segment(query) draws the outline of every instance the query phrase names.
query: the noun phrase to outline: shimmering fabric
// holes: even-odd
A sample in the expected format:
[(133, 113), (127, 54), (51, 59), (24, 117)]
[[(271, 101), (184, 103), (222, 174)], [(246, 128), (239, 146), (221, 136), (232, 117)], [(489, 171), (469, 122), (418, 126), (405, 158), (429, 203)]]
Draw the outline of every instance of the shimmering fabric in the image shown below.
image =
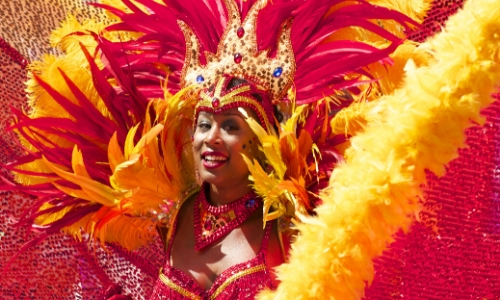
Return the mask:
[[(406, 235), (399, 233), (388, 251), (377, 262), (376, 275), (372, 286), (367, 289), (367, 299), (500, 299), (500, 101), (498, 101), (484, 113), (488, 121), (485, 127), (471, 129), (468, 133), (469, 148), (461, 151), (461, 156), (450, 165), (448, 174), (442, 178), (430, 178), (430, 184), (427, 194), (428, 210), (420, 216), (422, 221), (414, 225), (411, 232)], [(60, 233), (51, 237), (38, 246), (28, 251), (15, 261), (10, 270), (0, 276), (0, 299), (12, 300), (29, 299), (100, 299), (104, 290), (115, 283), (123, 287), (123, 294), (133, 295), (133, 299), (147, 299), (150, 295), (164, 259), (161, 243), (132, 253), (111, 246), (107, 252), (100, 250), (95, 251), (84, 242), (78, 243)], [(0, 11), (0, 35), (30, 60), (47, 50), (47, 34), (64, 15), (54, 1), (5, 1), (1, 3), (8, 5)], [(17, 157), (16, 144), (9, 134), (4, 130), (9, 121), (9, 105), (21, 107), (23, 102), (25, 71), (17, 58), (8, 55), (3, 47), (0, 51), (0, 162), (5, 163)], [(24, 231), (16, 231), (12, 217), (18, 216), (31, 199), (24, 195), (0, 192), (0, 268), (4, 267), (9, 258), (13, 256), (28, 239)], [(462, 1), (436, 0), (424, 23), (423, 28), (411, 35), (412, 39), (420, 41), (440, 30), (444, 21), (462, 5)], [(62, 0), (56, 2), (79, 3), (84, 1)], [(8, 176), (8, 172), (0, 167), (2, 176)]]
[[(268, 222), (266, 226), (264, 235), (259, 252), (254, 258), (246, 262), (237, 264), (223, 271), (216, 279), (210, 289), (205, 290), (192, 278), (180, 270), (170, 265), (170, 259), (168, 259), (160, 274), (152, 295), (151, 300), (168, 299), (217, 299), (221, 300), (240, 299), (253, 299), (258, 292), (266, 287), (270, 288), (274, 288), (266, 262), (266, 254), (272, 223)], [(170, 240), (167, 252), (167, 258), (170, 257), (173, 243), (173, 239)]]
[[(376, 275), (372, 286), (367, 289), (366, 299), (500, 299), (500, 229), (500, 141), (500, 98), (497, 94), (497, 101), (482, 113), (487, 121), (484, 127), (473, 127), (467, 131), (469, 148), (460, 150), (460, 157), (451, 163), (445, 176), (441, 178), (430, 176), (427, 190), (425, 211), (420, 214), (421, 221), (414, 224), (408, 234), (400, 232), (389, 249), (376, 263)], [(448, 16), (456, 12), (464, 4), (463, 0), (443, 0), (436, 1), (419, 31), (414, 32), (410, 37), (417, 41), (423, 41), (434, 33), (440, 31)]]
[(0, 37), (12, 46), (29, 61), (33, 61), (46, 53), (57, 53), (56, 49), (51, 47), (49, 41), (49, 36), (52, 30), (58, 26), (60, 22), (65, 19), (67, 14), (71, 13), (79, 20), (91, 18), (98, 20), (103, 20), (102, 14), (100, 10), (88, 4), (97, 2), (99, 0), (39, 0), (35, 1), (15, 0), (2, 0), (0, 12)]
[(442, 178), (430, 177), (426, 197), (425, 211), (420, 215), (421, 221), (413, 225), (409, 234), (399, 233), (388, 251), (377, 261), (375, 281), (367, 291), (366, 299), (500, 299), (500, 145), (500, 102), (497, 96), (497, 101), (483, 113), (488, 121), (484, 127), (473, 127), (468, 132), (468, 143), (470, 148), (460, 150), (460, 158), (450, 164), (447, 175)]

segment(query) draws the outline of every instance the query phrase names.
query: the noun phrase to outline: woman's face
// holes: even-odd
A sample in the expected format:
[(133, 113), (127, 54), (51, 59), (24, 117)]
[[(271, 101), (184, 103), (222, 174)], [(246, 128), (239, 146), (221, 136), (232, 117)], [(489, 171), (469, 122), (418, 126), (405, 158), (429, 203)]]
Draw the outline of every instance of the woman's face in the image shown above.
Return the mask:
[[(204, 112), (199, 113), (193, 139), (194, 156), (195, 162), (198, 167), (200, 179), (205, 182), (212, 184), (221, 188), (233, 187), (238, 188), (244, 186), (248, 186), (249, 182), (248, 176), (249, 172), (241, 154), (251, 158), (257, 154), (258, 149), (256, 136), (250, 128), (241, 112), (236, 107), (225, 111), (219, 114), (215, 114)], [(254, 113), (250, 110), (246, 110), (251, 117)]]

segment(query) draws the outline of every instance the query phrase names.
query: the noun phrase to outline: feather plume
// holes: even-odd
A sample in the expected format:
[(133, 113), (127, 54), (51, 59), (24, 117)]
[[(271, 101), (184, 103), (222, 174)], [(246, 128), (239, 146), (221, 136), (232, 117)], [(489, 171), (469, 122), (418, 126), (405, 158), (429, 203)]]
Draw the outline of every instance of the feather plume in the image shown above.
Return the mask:
[[(24, 184), (31, 184), (29, 192), (41, 196), (20, 222), (28, 227), (34, 224), (42, 239), (48, 234), (63, 230), (78, 238), (82, 228), (99, 242), (118, 241), (130, 249), (146, 243), (153, 233), (151, 225), (160, 220), (167, 220), (188, 194), (197, 188), (190, 142), (190, 133), (196, 96), (191, 87), (181, 90), (179, 77), (185, 54), (185, 39), (176, 21), (182, 20), (193, 29), (200, 41), (202, 50), (215, 53), (228, 19), (224, 0), (182, 1), (122, 0), (122, 6), (109, 6), (117, 1), (110, 0), (96, 6), (102, 7), (116, 16), (103, 31), (103, 24), (89, 22), (78, 24), (72, 16), (52, 35), (52, 43), (61, 47), (64, 54), (60, 56), (46, 56), (42, 62), (33, 64), (28, 88), (32, 109), (29, 113), (16, 112), (17, 121), (12, 128), (20, 137), (26, 148), (27, 155), (8, 167), (18, 171), (16, 180)], [(335, 166), (342, 158), (336, 148), (345, 139), (334, 134), (328, 126), (333, 113), (318, 118), (319, 112), (346, 106), (352, 101), (323, 101), (311, 103), (342, 90), (362, 92), (358, 85), (377, 79), (366, 66), (374, 63), (389, 64), (388, 55), (402, 43), (402, 37), (377, 25), (375, 19), (389, 20), (398, 26), (408, 29), (417, 24), (399, 12), (362, 1), (276, 0), (268, 2), (258, 19), (257, 29), (271, 38), (259, 34), (259, 49), (273, 49), (274, 45), (270, 44), (283, 20), (293, 16), (292, 41), (298, 64), (296, 83), (297, 104), (309, 103), (308, 109), (298, 108), (291, 120), (301, 119), (302, 124), (297, 129), (287, 122), (278, 138), (253, 124), (253, 128), (258, 134), (267, 162), (273, 169), (271, 178), (260, 163), (247, 161), (257, 188), (271, 200), (266, 203), (266, 220), (284, 215), (305, 214), (313, 207), (307, 189), (319, 191)], [(362, 44), (327, 39), (344, 28), (353, 26), (361, 28), (389, 42), (380, 46), (374, 42)], [(237, 1), (243, 16), (255, 1)], [(316, 77), (308, 76), (311, 70), (316, 70)], [(282, 196), (286, 201), (272, 202)], [(167, 208), (158, 213), (159, 205)]]
[[(373, 279), (373, 259), (382, 253), (400, 228), (408, 230), (415, 212), (419, 211), (418, 198), (421, 192), (421, 184), (425, 183), (425, 170), (429, 170), (439, 175), (443, 175), (447, 163), (457, 156), (457, 148), (465, 146), (465, 129), (473, 124), (482, 122), (479, 111), (493, 101), (491, 94), (500, 82), (500, 6), (497, 0), (477, 1), (466, 2), (464, 9), (450, 18), (443, 32), (424, 44), (421, 48), (433, 54), (434, 60), (430, 65), (417, 68), (411, 61), (406, 67), (407, 76), (403, 86), (391, 95), (380, 99), (385, 108), (378, 117), (367, 123), (364, 131), (351, 139), (351, 146), (346, 152), (346, 163), (334, 170), (329, 186), (320, 196), (324, 203), (316, 209), (317, 218), (304, 218), (304, 224), (299, 225), (300, 233), (293, 247), (289, 263), (277, 268), (281, 283), (275, 292), (267, 291), (260, 295), (259, 299), (310, 299), (319, 296), (331, 299), (362, 299), (365, 286)], [(295, 276), (300, 268), (302, 276)]]

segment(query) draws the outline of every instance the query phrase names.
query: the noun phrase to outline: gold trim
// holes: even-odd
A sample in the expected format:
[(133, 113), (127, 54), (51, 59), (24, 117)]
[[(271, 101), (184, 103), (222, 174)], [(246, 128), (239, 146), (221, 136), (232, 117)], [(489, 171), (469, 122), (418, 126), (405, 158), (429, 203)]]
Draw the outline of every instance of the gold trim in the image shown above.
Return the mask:
[(200, 300), (203, 298), (179, 286), (173, 282), (166, 276), (162, 273), (163, 268), (161, 268), (160, 271), (159, 279), (166, 285), (180, 294), (191, 299), (196, 300)]
[[(200, 94), (201, 99), (196, 106), (199, 107), (201, 102), (204, 101), (207, 103), (210, 103), (210, 106), (212, 106), (211, 103), (212, 97), (211, 97), (208, 95), (202, 92)], [(203, 105), (206, 106), (208, 105)]]
[(210, 296), (210, 299), (214, 299), (230, 284), (236, 280), (244, 276), (257, 272), (262, 271), (266, 269), (266, 266), (263, 264), (261, 264), (235, 274), (230, 277), (216, 290), (214, 294)]
[[(223, 78), (219, 79), (216, 85), (214, 92), (214, 97), (220, 98), (221, 93), (224, 86), (224, 84), (226, 80), (222, 77)], [(221, 101), (222, 101), (222, 99), (218, 99)]]
[(238, 88), (228, 93), (223, 96), (219, 95), (221, 94), (222, 85), (225, 81), (223, 77), (222, 79), (220, 79), (218, 83), (213, 97), (212, 97), (207, 94), (203, 92), (200, 93), (200, 96), (204, 102), (205, 101), (211, 104), (210, 106), (212, 106), (212, 99), (215, 98), (219, 99), (221, 107), (225, 105), (227, 101), (229, 103), (230, 99), (235, 96), (237, 95), (251, 90), (250, 86), (249, 85), (245, 85)]
[(244, 85), (228, 93), (221, 97), (220, 96), (220, 101), (223, 102), (227, 101), (231, 98), (237, 95), (251, 90), (250, 86), (248, 85)]

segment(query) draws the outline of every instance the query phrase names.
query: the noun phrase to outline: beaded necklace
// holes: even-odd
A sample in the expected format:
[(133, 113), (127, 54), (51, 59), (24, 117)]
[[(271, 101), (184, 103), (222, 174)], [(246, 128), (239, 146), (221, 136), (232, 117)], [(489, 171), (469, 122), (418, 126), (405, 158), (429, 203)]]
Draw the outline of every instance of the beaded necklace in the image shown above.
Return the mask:
[(195, 245), (195, 250), (199, 251), (226, 235), (245, 221), (256, 211), (259, 206), (260, 201), (253, 191), (246, 194), (242, 197), (230, 203), (219, 206), (213, 206), (207, 201), (205, 191), (208, 185), (204, 185), (194, 203), (194, 223)]

